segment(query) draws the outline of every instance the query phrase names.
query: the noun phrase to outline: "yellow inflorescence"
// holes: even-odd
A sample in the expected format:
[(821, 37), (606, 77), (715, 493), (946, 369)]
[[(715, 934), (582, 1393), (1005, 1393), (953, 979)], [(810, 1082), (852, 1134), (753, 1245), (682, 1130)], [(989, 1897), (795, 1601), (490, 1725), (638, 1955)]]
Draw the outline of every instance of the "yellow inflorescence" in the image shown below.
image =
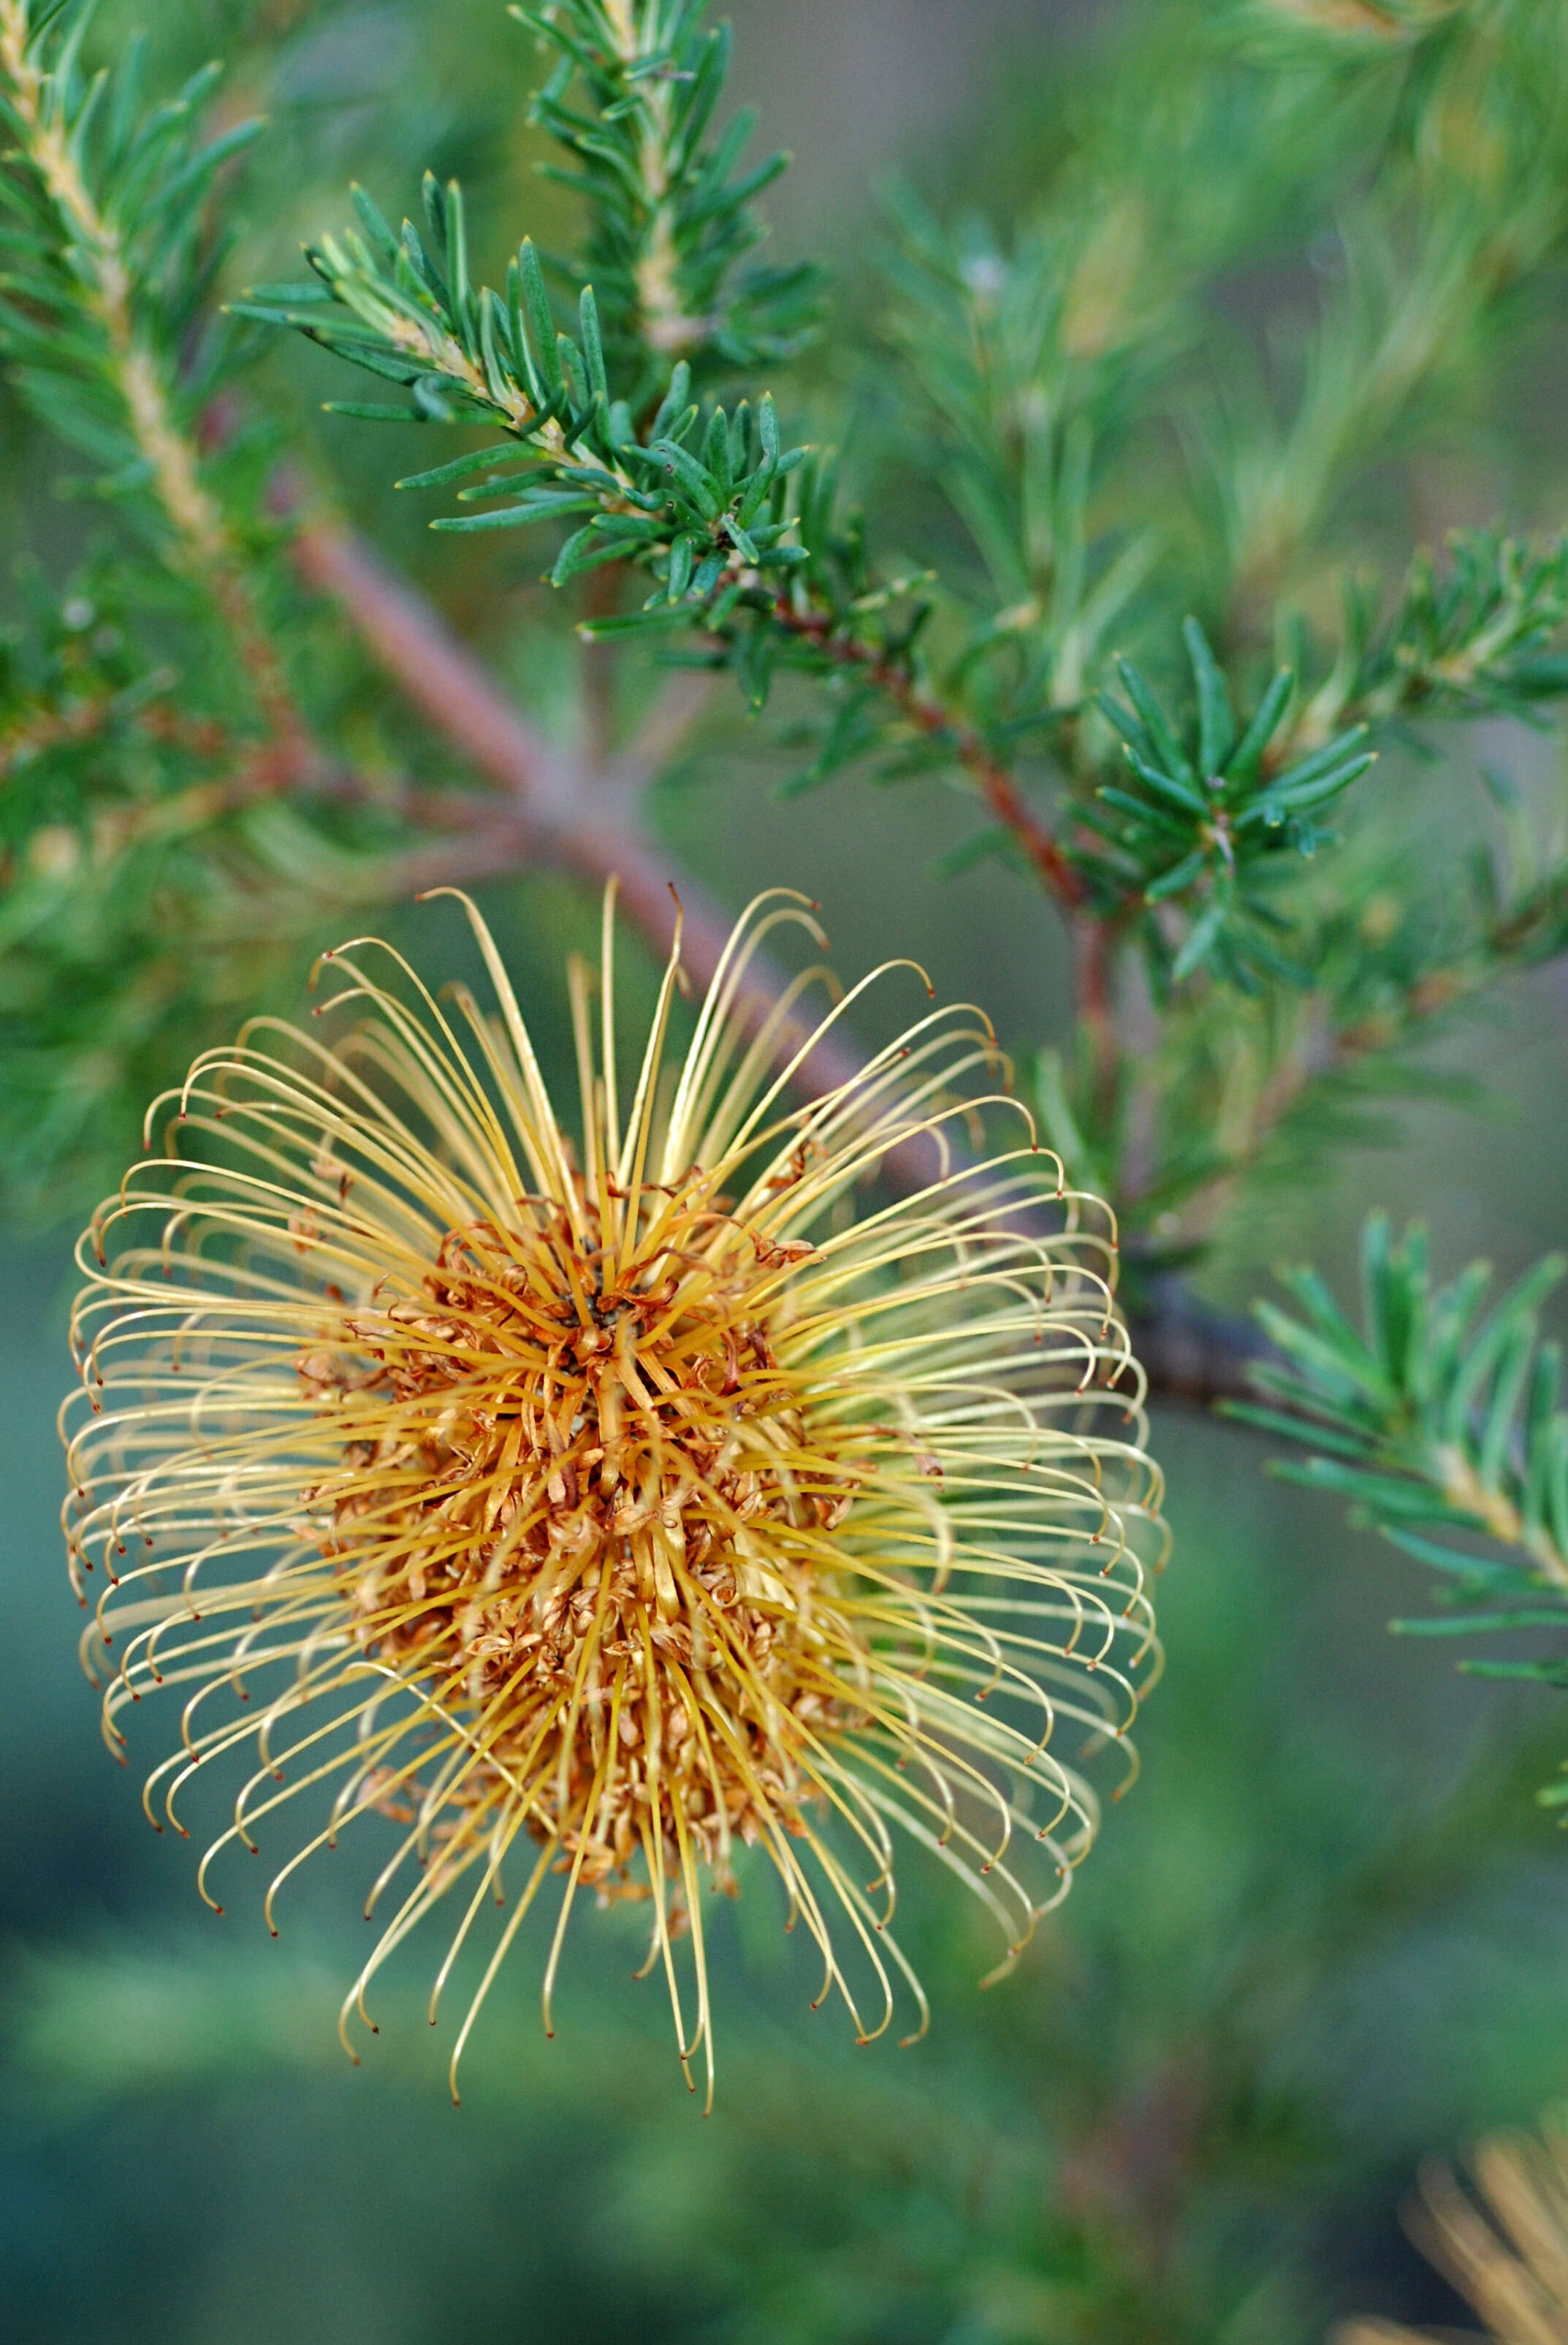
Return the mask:
[[(701, 1895), (735, 1888), (735, 1843), (764, 1847), (865, 2039), (889, 2025), (896, 1977), (925, 2005), (893, 1937), (895, 1825), (964, 1878), (1000, 1922), (1010, 1963), (1091, 1842), (1098, 1814), (1081, 1758), (1123, 1735), (1157, 1658), (1145, 1577), (1164, 1557), (1157, 1477), (1140, 1447), (1140, 1380), (1111, 1308), (1109, 1220), (1031, 1142), (977, 1167), (955, 1159), (946, 1137), (997, 1061), (975, 1013), (934, 1011), (824, 1098), (792, 1105), (786, 1085), (813, 1046), (792, 998), (747, 1027), (746, 966), (769, 926), (811, 916), (775, 896), (738, 927), (678, 1073), (663, 1068), (679, 946), (624, 1118), (615, 1049), (611, 902), (600, 979), (572, 971), (583, 1123), (579, 1150), (561, 1132), (495, 947), (470, 908), (501, 1006), (491, 1016), (460, 995), (458, 1028), (396, 960), (385, 984), (351, 948), (331, 959), (364, 1014), (336, 1045), (271, 1026), (197, 1063), (179, 1098), (170, 1155), (137, 1166), (84, 1240), (67, 1530), (78, 1592), (106, 1581), (86, 1643), (116, 1751), (125, 1708), (161, 1684), (186, 1694), (180, 1745), (147, 1782), (148, 1813), (177, 1824), (181, 1788), (221, 1753), (254, 1751), (218, 1853), (302, 1800), (303, 1841), (271, 1888), (359, 1817), (397, 1827), (368, 1906), (390, 1917), (345, 2007), (345, 2025), (379, 1964), (438, 1901), (465, 1890), (436, 1997), (487, 1908), (510, 1901), (459, 2036), (455, 2064), (502, 1956), (548, 1877), (564, 1880), (544, 1983), (545, 2023), (575, 1893), (649, 1900), (683, 2062), (713, 2059)], [(890, 1203), (873, 1186), (886, 1157), (926, 1151), (930, 1185)], [(689, 1932), (694, 1958), (684, 1987), (674, 1946)]]

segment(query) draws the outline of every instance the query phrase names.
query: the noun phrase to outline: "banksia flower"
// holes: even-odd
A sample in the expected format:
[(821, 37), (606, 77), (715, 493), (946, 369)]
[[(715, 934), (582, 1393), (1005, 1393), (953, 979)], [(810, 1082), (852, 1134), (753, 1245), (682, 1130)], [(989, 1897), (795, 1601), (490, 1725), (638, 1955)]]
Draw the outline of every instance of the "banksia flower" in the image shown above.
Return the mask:
[[(1146, 1578), (1163, 1558), (1157, 1474), (1139, 1447), (1141, 1382), (1112, 1307), (1113, 1231), (1103, 1207), (1068, 1193), (1016, 1106), (1016, 1143), (980, 1166), (950, 1143), (991, 1112), (1001, 1062), (976, 1012), (933, 1010), (834, 1091), (801, 1105), (788, 1084), (813, 1048), (804, 980), (758, 1022), (744, 989), (756, 943), (776, 923), (815, 924), (796, 898), (758, 902), (733, 936), (679, 1067), (665, 1064), (680, 974), (678, 939), (634, 1081), (617, 1059), (611, 898), (601, 970), (570, 971), (582, 1119), (576, 1146), (559, 1122), (497, 949), (470, 906), (499, 1009), (458, 993), (450, 1015), (388, 949), (362, 942), (327, 958), (341, 981), (324, 1032), (262, 1023), (193, 1066), (169, 1121), (169, 1155), (137, 1165), (83, 1239), (66, 1525), (77, 1593), (101, 1589), (84, 1644), (116, 1752), (129, 1707), (163, 1687), (184, 1701), (179, 1743), (147, 1782), (148, 1817), (178, 1829), (189, 1779), (248, 1751), (232, 1820), (199, 1868), (211, 1903), (215, 1859), (295, 1825), (265, 1909), (303, 1861), (363, 1821), (386, 1842), (367, 1909), (385, 1925), (343, 2008), (345, 2043), (378, 1968), (438, 1903), (453, 1918), (431, 2005), (491, 1914), (452, 2067), (524, 1915), (554, 1893), (543, 1992), (546, 2028), (570, 1917), (582, 1892), (648, 1904), (651, 1967), (666, 1976), (682, 2062), (713, 2070), (703, 1893), (735, 1891), (738, 1847), (764, 1849), (863, 2041), (887, 2028), (902, 1985), (924, 2029), (925, 1998), (893, 1935), (895, 1826), (963, 1881), (999, 1924), (1007, 1969), (1091, 1843), (1098, 1807), (1082, 1763), (1123, 1738), (1157, 1656)], [(892, 1152), (929, 1158), (929, 1186), (898, 1197), (875, 1183)]]
[[(1568, 2336), (1568, 2110), (1549, 2111), (1537, 2133), (1508, 2132), (1483, 2138), (1471, 2161), (1473, 2189), (1467, 2189), (1450, 2167), (1434, 2162), (1422, 2170), (1419, 2199), (1406, 2211), (1406, 2228), (1439, 2272), (1476, 2311), (1494, 2345), (1560, 2345)], [(1437, 2340), (1393, 2323), (1362, 2319), (1335, 2330), (1330, 2345), (1437, 2345)]]

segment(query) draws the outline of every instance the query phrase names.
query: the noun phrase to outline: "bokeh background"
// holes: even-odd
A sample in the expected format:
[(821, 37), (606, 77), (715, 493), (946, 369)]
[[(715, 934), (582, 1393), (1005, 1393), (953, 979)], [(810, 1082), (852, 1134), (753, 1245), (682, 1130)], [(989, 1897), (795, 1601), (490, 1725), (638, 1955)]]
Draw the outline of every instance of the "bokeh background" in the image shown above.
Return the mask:
[[(196, 1902), (190, 1849), (155, 1838), (99, 1740), (60, 1552), (55, 1408), (66, 1383), (67, 1233), (18, 1239), (0, 1263), (0, 2299), (17, 2345), (460, 2345), (627, 2338), (767, 2345), (1294, 2345), (1353, 2310), (1442, 2322), (1459, 2309), (1403, 2240), (1397, 2212), (1420, 2158), (1568, 2092), (1568, 1850), (1529, 1794), (1559, 1761), (1567, 1718), (1552, 1700), (1456, 1679), (1441, 1649), (1388, 1638), (1386, 1619), (1424, 1602), (1417, 1568), (1345, 1528), (1339, 1511), (1266, 1480), (1251, 1438), (1179, 1410), (1158, 1417), (1178, 1545), (1162, 1612), (1170, 1665), (1141, 1731), (1145, 1771), (1070, 1899), (1008, 1985), (976, 1997), (988, 1954), (968, 1914), (916, 1885), (907, 1934), (937, 2006), (926, 2045), (857, 2052), (813, 1990), (763, 1883), (720, 1929), (718, 2113), (703, 2123), (681, 2089), (655, 1986), (633, 1987), (634, 1940), (612, 1919), (580, 1929), (555, 2043), (543, 2043), (527, 1957), (496, 1995), (454, 2112), (413, 1963), (392, 1975), (365, 2068), (343, 2062), (332, 2021), (360, 1931), (353, 1870), (315, 1869), (275, 1946), (242, 1878), (220, 1922)], [(1061, 0), (733, 0), (738, 86), (798, 163), (771, 205), (783, 246), (824, 245), (854, 299), (875, 232), (875, 182), (896, 165), (933, 200), (1007, 205), (1027, 188), (1047, 96), (1139, 12)], [(529, 50), (492, 0), (331, 6), (146, 0), (137, 12), (171, 70), (247, 33), (247, 70), (275, 126), (247, 187), (258, 266), (337, 215), (349, 177), (407, 203), (418, 161), (463, 173), (487, 235), (550, 213), (521, 132)], [(663, 797), (671, 849), (730, 903), (776, 879), (814, 894), (846, 972), (897, 949), (991, 1010), (1005, 1036), (1062, 1031), (1065, 969), (1021, 881), (929, 877), (957, 816), (937, 797), (852, 785), (788, 806), (770, 797), (758, 743), (717, 729)], [(1442, 1056), (1487, 1086), (1478, 1112), (1423, 1104), (1400, 1114), (1397, 1149), (1365, 1149), (1220, 1248), (1212, 1291), (1234, 1297), (1271, 1256), (1311, 1250), (1335, 1270), (1366, 1206), (1425, 1213), (1444, 1260), (1486, 1252), (1509, 1273), (1563, 1236), (1568, 991), (1549, 975), (1516, 988)], [(326, 379), (305, 352), (282, 387), (382, 542), (408, 544), (420, 523), (384, 500), (385, 455), (313, 414)], [(81, 523), (29, 495), (26, 426), (1, 412), (5, 538), (63, 565)], [(490, 907), (525, 968), (547, 969), (586, 917), (570, 889), (541, 880)], [(455, 572), (447, 600), (537, 694), (528, 608), (465, 613)]]

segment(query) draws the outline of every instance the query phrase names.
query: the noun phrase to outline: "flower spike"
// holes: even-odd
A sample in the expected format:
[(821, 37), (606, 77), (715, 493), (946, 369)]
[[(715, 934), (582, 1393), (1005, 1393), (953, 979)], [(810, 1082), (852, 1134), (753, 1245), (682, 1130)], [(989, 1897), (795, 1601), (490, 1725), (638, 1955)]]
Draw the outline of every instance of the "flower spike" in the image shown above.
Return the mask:
[[(1165, 1556), (1158, 1476), (1141, 1448), (1141, 1379), (1113, 1308), (1114, 1227), (1097, 1201), (1069, 1192), (1013, 1101), (972, 1090), (999, 1065), (991, 1028), (972, 1010), (934, 1010), (835, 1091), (791, 1105), (775, 1067), (810, 1053), (803, 989), (749, 1041), (741, 992), (758, 937), (784, 920), (821, 939), (809, 907), (782, 891), (758, 899), (736, 929), (679, 1069), (669, 1066), (678, 942), (629, 1102), (617, 1092), (612, 890), (600, 970), (571, 973), (582, 1129), (562, 1128), (499, 953), (467, 904), (500, 1014), (459, 991), (450, 1015), (398, 957), (362, 940), (325, 961), (339, 990), (310, 1033), (258, 1020), (232, 1050), (205, 1053), (172, 1101), (168, 1154), (137, 1165), (82, 1241), (66, 1522), (77, 1593), (107, 1581), (85, 1642), (116, 1752), (129, 1705), (165, 1687), (184, 1701), (177, 1751), (147, 1779), (148, 1816), (176, 1824), (181, 1791), (228, 1753), (252, 1753), (228, 1824), (201, 1863), (202, 1894), (224, 1853), (299, 1819), (266, 1907), (308, 1856), (362, 1822), (383, 1841), (367, 1911), (386, 1918), (344, 2008), (345, 2042), (388, 1955), (460, 1885), (430, 2014), (493, 1908), (509, 1906), (461, 2022), (452, 2071), (527, 1911), (560, 1878), (541, 1990), (546, 2031), (579, 1895), (650, 1903), (649, 1967), (664, 1974), (683, 2068), (714, 2074), (703, 1901), (737, 1889), (737, 1848), (765, 1850), (862, 2042), (884, 2034), (905, 1989), (922, 2033), (926, 2000), (894, 1938), (895, 1828), (965, 1883), (998, 1922), (1007, 1969), (1090, 1845), (1098, 1812), (1084, 1763), (1124, 1735), (1158, 1661), (1148, 1581)], [(929, 1139), (930, 1185), (855, 1211), (889, 1152)], [(948, 1136), (994, 1112), (1021, 1120), (1018, 1144), (976, 1164)]]

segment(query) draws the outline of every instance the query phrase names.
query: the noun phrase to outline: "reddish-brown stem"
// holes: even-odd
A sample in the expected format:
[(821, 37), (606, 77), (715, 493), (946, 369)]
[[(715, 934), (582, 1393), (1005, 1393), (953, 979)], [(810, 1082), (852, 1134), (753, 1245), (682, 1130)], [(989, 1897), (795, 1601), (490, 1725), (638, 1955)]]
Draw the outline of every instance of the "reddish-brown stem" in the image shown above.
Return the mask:
[(976, 729), (951, 709), (918, 692), (909, 673), (892, 659), (843, 630), (830, 614), (795, 609), (782, 600), (775, 606), (776, 622), (784, 632), (816, 642), (839, 666), (862, 672), (922, 735), (945, 740), (954, 757), (972, 777), (986, 805), (1016, 843), (1051, 895), (1068, 911), (1079, 910), (1087, 900), (1085, 884), (1052, 834), (1029, 807), (1011, 774), (993, 756)]
[[(582, 752), (593, 773), (603, 776), (610, 768), (615, 749), (615, 690), (617, 665), (614, 644), (590, 636), (581, 645), (582, 683), (581, 690)], [(607, 563), (590, 573), (585, 582), (583, 606), (586, 618), (610, 618), (619, 610), (624, 563)]]
[(1101, 1116), (1108, 1115), (1114, 1106), (1121, 1049), (1116, 1021), (1112, 978), (1112, 936), (1108, 924), (1080, 910), (1072, 918), (1077, 1014), (1087, 1044), (1095, 1103)]
[(1077, 1010), (1090, 1049), (1096, 1104), (1104, 1114), (1113, 1103), (1120, 1051), (1116, 1029), (1111, 970), (1113, 939), (1111, 927), (1089, 909), (1088, 889), (1050, 830), (1029, 807), (1013, 776), (991, 753), (979, 733), (956, 713), (918, 691), (907, 669), (837, 626), (828, 614), (797, 611), (781, 600), (774, 607), (778, 623), (785, 631), (817, 642), (838, 665), (860, 671), (926, 737), (942, 740), (975, 782), (983, 800), (1068, 919), (1074, 949)]
[(573, 795), (573, 778), (567, 763), (501, 692), (424, 597), (396, 575), (355, 533), (331, 520), (308, 522), (294, 536), (292, 551), (297, 570), (307, 584), (338, 603), (362, 642), (398, 685), (404, 696), (440, 733), (463, 751), (476, 768), (509, 793), (547, 807), (565, 807)]

